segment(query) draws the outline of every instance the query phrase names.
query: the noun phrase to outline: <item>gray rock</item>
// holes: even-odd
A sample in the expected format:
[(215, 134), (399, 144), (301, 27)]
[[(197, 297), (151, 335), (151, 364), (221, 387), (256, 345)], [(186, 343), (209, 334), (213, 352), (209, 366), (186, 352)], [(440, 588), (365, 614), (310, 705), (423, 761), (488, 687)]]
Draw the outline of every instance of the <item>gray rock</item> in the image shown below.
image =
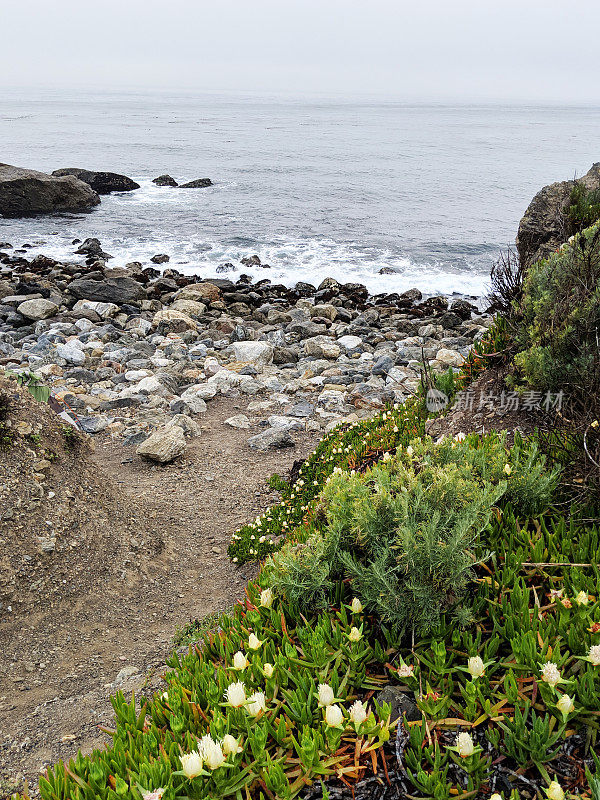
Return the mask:
[(137, 302), (147, 297), (147, 292), (141, 284), (129, 277), (115, 277), (101, 281), (82, 278), (73, 280), (68, 286), (68, 290), (77, 300), (88, 300), (106, 303), (114, 303), (118, 305)]
[(166, 263), (170, 261), (170, 256), (166, 254), (162, 253), (163, 254), (157, 254), (151, 257), (150, 261), (155, 264), (161, 264)]
[(273, 362), (274, 347), (271, 343), (259, 341), (240, 341), (232, 344), (232, 350), (237, 361), (246, 361), (256, 365), (267, 365)]
[(276, 428), (272, 428), (249, 438), (248, 445), (253, 449), (265, 452), (270, 449), (281, 449), (296, 446), (288, 430), (284, 430)]
[(393, 723), (405, 714), (409, 721), (418, 721), (422, 719), (422, 715), (416, 704), (409, 693), (402, 691), (399, 686), (389, 685), (376, 695), (376, 702), (381, 705), (385, 702), (391, 706), (391, 716), (390, 721)]
[(89, 434), (95, 434), (100, 432), (108, 426), (112, 420), (102, 416), (89, 417), (79, 416), (78, 421), (83, 431)]
[(385, 376), (392, 370), (395, 365), (394, 360), (388, 355), (384, 355), (377, 360), (374, 365), (372, 369), (372, 375), (381, 375)]
[(225, 420), (225, 424), (237, 429), (249, 429), (251, 425), (250, 421), (246, 415), (242, 414), (238, 414), (229, 418)]
[(38, 299), (34, 300), (29, 300), (22, 303), (17, 307), (17, 311), (25, 317), (29, 319), (37, 321), (51, 317), (57, 314), (59, 310), (59, 306), (55, 303), (48, 299)]
[(57, 355), (68, 363), (77, 366), (83, 365), (85, 361), (85, 353), (73, 343), (68, 342), (66, 343), (56, 345), (56, 351)]
[(52, 175), (58, 177), (71, 175), (86, 183), (96, 192), (101, 195), (113, 192), (122, 192), (135, 190), (140, 188), (136, 182), (126, 176), (116, 173), (100, 171), (92, 171), (80, 168), (63, 168), (53, 171)]
[(12, 166), (0, 163), (0, 216), (16, 218), (60, 212), (76, 212), (89, 211), (101, 201), (98, 194), (87, 184), (72, 176), (56, 177), (44, 173)]
[(183, 430), (177, 425), (160, 428), (152, 434), (141, 444), (136, 449), (137, 454), (146, 459), (161, 463), (168, 463), (181, 456), (184, 452), (186, 448), (186, 443)]
[(304, 346), (306, 354), (328, 359), (337, 359), (341, 352), (340, 348), (333, 339), (326, 336), (317, 336), (304, 340)]

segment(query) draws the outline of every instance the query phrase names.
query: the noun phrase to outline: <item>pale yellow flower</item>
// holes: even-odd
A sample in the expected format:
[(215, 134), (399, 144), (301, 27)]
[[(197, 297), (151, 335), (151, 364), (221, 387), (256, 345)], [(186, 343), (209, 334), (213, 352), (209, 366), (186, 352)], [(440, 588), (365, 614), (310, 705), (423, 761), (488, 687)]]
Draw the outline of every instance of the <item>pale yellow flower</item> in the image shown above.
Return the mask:
[(334, 702), (335, 698), (334, 693), (332, 688), (329, 684), (323, 683), (318, 684), (318, 702), (320, 706), (326, 706), (330, 705)]
[(260, 648), (262, 644), (262, 641), (258, 639), (258, 638), (254, 633), (250, 633), (248, 641), (248, 645), (251, 650), (256, 650)]
[(343, 714), (341, 708), (337, 705), (327, 705), (325, 712), (325, 721), (328, 726), (337, 728), (342, 726), (343, 720)]
[(202, 757), (198, 751), (190, 751), (192, 752), (180, 756), (180, 761), (182, 766), (182, 770), (188, 779), (192, 779), (201, 773), (203, 764)]
[(457, 735), (456, 743), (457, 751), (462, 758), (470, 757), (474, 752), (474, 744), (471, 735), (466, 732), (462, 732)]
[(365, 705), (360, 700), (356, 700), (352, 705), (349, 710), (349, 718), (352, 723), (357, 726), (362, 724), (367, 718), (367, 713)]
[(260, 599), (260, 604), (262, 607), (269, 608), (272, 606), (273, 600), (273, 593), (270, 588), (266, 588), (261, 592)]
[(547, 796), (549, 800), (564, 800), (565, 794), (560, 784), (556, 781), (552, 781), (546, 791)]
[(358, 628), (354, 626), (353, 626), (348, 636), (349, 640), (353, 642), (357, 642), (358, 641), (362, 638), (362, 634)]
[(561, 678), (561, 674), (558, 668), (554, 662), (547, 661), (543, 666), (541, 671), (542, 673), (542, 680), (547, 683), (551, 686), (554, 687), (560, 682)]
[(226, 734), (223, 738), (222, 743), (222, 748), (225, 755), (230, 755), (239, 753), (243, 751), (243, 749), (239, 743), (239, 740), (230, 734)]
[(472, 677), (475, 678), (481, 677), (485, 673), (485, 668), (484, 664), (482, 660), (479, 656), (473, 656), (468, 659), (468, 670)]
[(264, 693), (259, 691), (252, 694), (249, 698), (246, 706), (248, 713), (252, 716), (256, 716), (262, 711), (266, 710), (266, 699)]
[(575, 708), (573, 700), (569, 695), (563, 694), (559, 699), (557, 703), (557, 708), (562, 713), (566, 715), (572, 712)]
[(245, 669), (249, 664), (246, 655), (241, 650), (235, 653), (233, 660), (233, 666), (235, 670), (241, 671)]
[(351, 603), (351, 609), (353, 613), (358, 614), (362, 612), (363, 610), (363, 606), (359, 598), (355, 597), (354, 597)]

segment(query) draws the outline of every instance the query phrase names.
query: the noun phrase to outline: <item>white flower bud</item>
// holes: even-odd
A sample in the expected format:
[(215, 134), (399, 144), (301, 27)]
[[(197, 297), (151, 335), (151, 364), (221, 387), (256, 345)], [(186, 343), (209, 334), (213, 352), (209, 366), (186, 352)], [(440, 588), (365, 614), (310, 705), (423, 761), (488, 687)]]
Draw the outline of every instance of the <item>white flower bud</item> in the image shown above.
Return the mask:
[(260, 604), (262, 607), (269, 608), (272, 606), (273, 600), (273, 593), (271, 589), (267, 588), (262, 591), (260, 597)]
[(248, 713), (252, 716), (256, 716), (262, 711), (266, 710), (266, 700), (265, 696), (263, 692), (254, 692), (249, 698), (246, 706)]
[(577, 604), (586, 606), (589, 602), (588, 593), (582, 590), (576, 595), (574, 599)]
[(565, 794), (560, 784), (556, 781), (552, 781), (546, 791), (547, 796), (549, 800), (564, 800)]
[(349, 717), (351, 722), (357, 726), (362, 724), (367, 718), (367, 714), (365, 706), (360, 700), (356, 700), (351, 706), (349, 712)]
[(474, 744), (471, 735), (465, 731), (458, 734), (456, 741), (456, 745), (459, 755), (463, 758), (472, 756), (474, 752)]
[(507, 462), (504, 467), (504, 473), (508, 476), (510, 476), (512, 472), (512, 467)]
[(350, 632), (348, 637), (350, 641), (355, 642), (359, 641), (362, 637), (362, 635), (359, 629), (358, 628), (353, 626)]
[(203, 764), (202, 757), (198, 751), (194, 751), (180, 756), (181, 765), (184, 773), (188, 779), (192, 779), (201, 773)]
[(262, 644), (262, 641), (258, 639), (254, 633), (250, 633), (248, 643), (249, 648), (252, 650), (256, 650), (260, 648)]
[(233, 665), (236, 670), (240, 671), (245, 670), (249, 663), (245, 655), (241, 650), (235, 653), (233, 660)]
[(570, 713), (574, 710), (574, 703), (572, 698), (567, 694), (562, 694), (557, 703), (557, 707), (560, 712), (566, 715)]
[(485, 673), (485, 668), (484, 664), (482, 660), (479, 656), (473, 656), (468, 659), (468, 670), (472, 677), (475, 678), (481, 677)]
[(271, 663), (265, 662), (263, 666), (263, 672), (265, 676), (265, 677), (270, 678), (273, 676), (274, 672), (274, 667)]
[(325, 712), (325, 720), (326, 724), (330, 727), (341, 727), (343, 722), (343, 714), (341, 708), (337, 705), (327, 705)]
[(234, 708), (237, 708), (243, 705), (246, 701), (245, 687), (242, 682), (236, 682), (229, 685), (225, 693), (228, 704)]
[(223, 737), (222, 744), (223, 751), (226, 756), (242, 752), (243, 748), (239, 744), (238, 740), (230, 734), (227, 734)]
[(351, 609), (353, 613), (358, 614), (362, 612), (363, 610), (363, 606), (359, 598), (356, 597), (352, 599), (351, 605)]
[(334, 693), (332, 687), (328, 684), (319, 684), (318, 689), (318, 701), (320, 706), (328, 706), (333, 703), (335, 698)]

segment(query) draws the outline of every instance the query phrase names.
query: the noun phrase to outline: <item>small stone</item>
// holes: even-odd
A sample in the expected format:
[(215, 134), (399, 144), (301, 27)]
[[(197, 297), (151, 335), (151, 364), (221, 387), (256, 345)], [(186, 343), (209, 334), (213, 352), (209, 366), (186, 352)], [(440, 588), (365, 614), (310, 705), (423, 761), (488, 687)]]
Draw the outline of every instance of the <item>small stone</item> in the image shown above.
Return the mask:
[(249, 429), (251, 425), (250, 421), (246, 415), (242, 414), (238, 414), (229, 418), (225, 420), (225, 424), (226, 424), (233, 428), (240, 429)]
[(248, 443), (250, 448), (264, 452), (270, 449), (280, 449), (294, 446), (294, 442), (290, 435), (289, 431), (276, 428), (273, 428), (249, 438)]

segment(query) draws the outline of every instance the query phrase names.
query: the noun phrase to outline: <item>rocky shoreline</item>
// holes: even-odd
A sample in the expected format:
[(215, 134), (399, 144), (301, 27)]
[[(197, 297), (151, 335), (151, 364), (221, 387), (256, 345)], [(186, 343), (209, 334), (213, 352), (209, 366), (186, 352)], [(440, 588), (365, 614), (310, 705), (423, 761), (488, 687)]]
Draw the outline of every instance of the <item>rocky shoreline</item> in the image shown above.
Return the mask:
[(137, 262), (115, 269), (106, 264), (110, 257), (95, 238), (78, 245), (77, 254), (85, 256), (85, 264), (60, 262), (39, 254), (30, 262), (7, 243), (0, 243), (0, 366), (15, 372), (30, 371), (51, 388), (57, 410), (88, 434), (105, 432), (138, 449), (140, 456), (167, 463), (184, 452), (187, 437), (199, 435), (198, 415), (210, 414), (210, 402), (218, 396), (239, 397), (243, 412), (227, 420), (228, 425), (249, 429), (249, 446), (259, 449), (292, 446), (294, 430), (325, 431), (343, 419), (365, 416), (389, 402), (401, 402), (417, 390), (423, 356), (436, 372), (459, 366), (474, 343), (488, 327), (492, 318), (464, 299), (451, 301), (441, 296), (423, 299), (420, 290), (371, 296), (363, 285), (326, 279), (317, 287), (301, 282), (292, 289), (263, 280), (254, 283), (243, 273), (235, 282), (225, 278), (204, 280), (167, 268), (163, 272)]

